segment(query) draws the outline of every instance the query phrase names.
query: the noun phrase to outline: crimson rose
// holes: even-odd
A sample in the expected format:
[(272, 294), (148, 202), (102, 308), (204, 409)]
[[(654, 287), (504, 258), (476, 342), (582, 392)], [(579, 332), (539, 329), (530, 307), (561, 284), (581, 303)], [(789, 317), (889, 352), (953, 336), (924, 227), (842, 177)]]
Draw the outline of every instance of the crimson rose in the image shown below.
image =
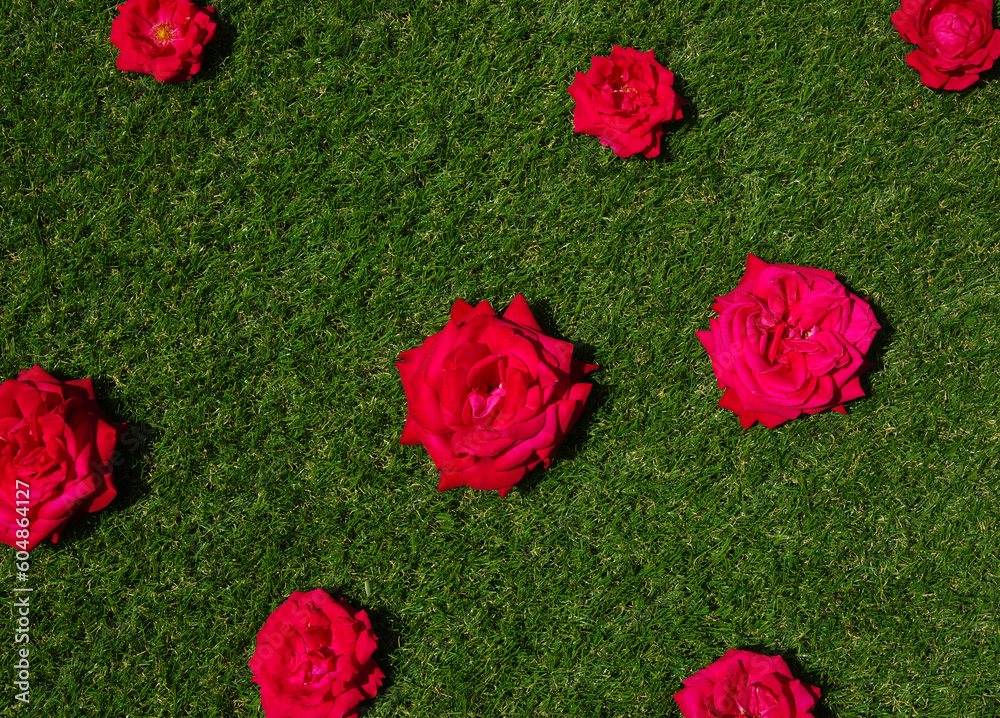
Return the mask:
[(744, 429), (758, 421), (770, 428), (804, 413), (813, 414), (830, 408), (845, 414), (843, 403), (863, 395), (860, 378), (871, 366), (865, 354), (880, 326), (867, 302), (848, 292), (831, 271), (784, 264), (770, 264), (749, 254), (745, 273), (735, 290), (717, 300), (712, 309), (720, 316), (710, 321), (710, 330), (696, 333), (708, 353), (720, 389), (726, 389), (719, 405), (737, 413)]
[(60, 382), (36, 365), (0, 385), (0, 541), (28, 552), (49, 536), (56, 542), (63, 528), (75, 515), (105, 508), (117, 494), (112, 479), (112, 456), (119, 434), (124, 427), (111, 421), (98, 405), (91, 378)]
[(602, 145), (610, 146), (618, 157), (626, 157), (639, 153), (650, 159), (659, 155), (664, 122), (681, 118), (684, 101), (673, 89), (674, 74), (655, 61), (653, 51), (640, 52), (633, 49), (614, 46), (609, 57), (593, 56), (590, 72), (577, 74), (568, 91), (575, 101), (574, 118), (574, 132), (597, 135)]
[(117, 7), (120, 14), (113, 20), (110, 41), (121, 51), (117, 61), (117, 69), (151, 74), (158, 82), (177, 82), (189, 79), (200, 70), (205, 46), (215, 35), (214, 7), (200, 8), (188, 0), (128, 0)]
[(901, 6), (891, 17), (892, 23), (905, 40), (919, 46), (906, 57), (907, 64), (919, 71), (924, 84), (935, 89), (960, 90), (967, 88), (978, 80), (981, 73), (989, 69), (1000, 55), (1000, 34), (995, 31), (992, 22), (993, 0), (902, 0)]
[(295, 592), (271, 614), (257, 635), (257, 648), (249, 663), (254, 676), (252, 680), (260, 686), (261, 702), (266, 718), (353, 718), (360, 702), (375, 695), (385, 676), (372, 657), (378, 645), (368, 616), (364, 610), (356, 610), (342, 599), (334, 599), (320, 587), (310, 592)]
[(422, 345), (402, 353), (397, 363), (407, 400), (407, 413), (401, 444), (424, 444), (440, 472), (439, 491), (464, 485), (480, 489), (496, 489), (501, 496), (538, 464), (549, 466), (554, 451), (581, 414), (592, 385), (579, 383), (585, 373), (598, 367), (572, 359), (573, 344), (544, 336), (522, 295), (517, 295), (501, 319), (486, 301), (474, 308), (460, 299), (451, 308), (451, 319), (443, 330), (426, 339)]
[(727, 652), (723, 657), (684, 681), (685, 688), (673, 696), (685, 718), (812, 718), (811, 710), (821, 695), (820, 689), (793, 678), (785, 661), (779, 656), (768, 656), (748, 651), (734, 649)]

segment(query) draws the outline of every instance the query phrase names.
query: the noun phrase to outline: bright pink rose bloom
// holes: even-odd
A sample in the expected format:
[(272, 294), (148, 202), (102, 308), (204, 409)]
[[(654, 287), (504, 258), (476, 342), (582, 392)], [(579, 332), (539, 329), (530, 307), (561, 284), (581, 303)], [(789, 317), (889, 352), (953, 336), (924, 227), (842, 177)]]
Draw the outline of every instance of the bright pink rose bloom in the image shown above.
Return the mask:
[(680, 119), (685, 102), (673, 89), (674, 74), (655, 61), (653, 51), (639, 52), (633, 49), (614, 46), (608, 58), (593, 56), (590, 72), (577, 74), (568, 91), (575, 101), (574, 118), (574, 132), (597, 136), (602, 145), (610, 146), (618, 157), (627, 157), (639, 153), (650, 159), (659, 155), (664, 122)]
[(407, 413), (401, 444), (423, 444), (440, 470), (439, 491), (464, 485), (506, 493), (533, 468), (543, 463), (547, 468), (558, 445), (582, 413), (592, 385), (579, 382), (585, 373), (598, 368), (572, 359), (573, 344), (544, 336), (522, 295), (517, 295), (501, 319), (486, 301), (474, 308), (460, 299), (451, 308), (451, 319), (443, 330), (425, 340), (422, 345), (402, 353), (397, 363), (407, 400)]
[(112, 479), (112, 456), (123, 425), (113, 423), (98, 405), (91, 378), (60, 382), (36, 365), (0, 386), (0, 541), (28, 552), (50, 535), (55, 543), (65, 525), (79, 514), (98, 511), (108, 505), (117, 494)]
[(967, 88), (978, 80), (981, 73), (989, 69), (1000, 55), (1000, 33), (995, 32), (992, 22), (993, 12), (993, 0), (902, 0), (901, 6), (891, 17), (892, 23), (905, 40), (919, 46), (906, 57), (907, 64), (919, 71), (924, 84), (935, 89), (960, 90)]
[(249, 663), (254, 676), (252, 680), (260, 686), (261, 702), (266, 718), (352, 718), (357, 715), (356, 707), (364, 700), (374, 697), (385, 676), (372, 657), (378, 645), (369, 618), (364, 610), (357, 611), (342, 599), (334, 599), (320, 587), (310, 592), (295, 592), (271, 614), (257, 635), (257, 648)]
[(734, 649), (727, 652), (723, 657), (684, 681), (685, 688), (675, 694), (674, 698), (685, 718), (812, 718), (811, 710), (821, 695), (820, 689), (793, 678), (788, 666), (780, 656), (768, 656), (748, 651)]
[(178, 82), (189, 79), (201, 69), (205, 45), (213, 38), (216, 26), (213, 7), (200, 8), (188, 0), (129, 0), (117, 7), (120, 14), (113, 20), (110, 41), (121, 51), (116, 66), (123, 71), (134, 71), (153, 75), (158, 82)]
[(843, 403), (864, 395), (859, 379), (871, 366), (866, 354), (880, 326), (867, 302), (850, 293), (830, 271), (784, 264), (770, 264), (750, 254), (747, 260), (746, 272), (735, 290), (717, 300), (712, 308), (720, 316), (710, 321), (710, 330), (696, 333), (708, 353), (720, 389), (726, 389), (719, 405), (737, 413), (743, 428), (748, 428), (757, 420), (770, 429), (803, 413), (813, 414), (830, 408), (845, 414)]

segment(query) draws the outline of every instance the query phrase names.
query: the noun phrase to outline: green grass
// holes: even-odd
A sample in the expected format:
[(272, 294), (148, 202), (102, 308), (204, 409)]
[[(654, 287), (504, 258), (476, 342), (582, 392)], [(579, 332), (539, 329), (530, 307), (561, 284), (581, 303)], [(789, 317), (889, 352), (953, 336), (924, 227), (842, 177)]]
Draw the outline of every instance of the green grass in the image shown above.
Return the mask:
[[(787, 651), (833, 716), (990, 717), (1000, 712), (1000, 571), (997, 394), (1000, 387), (1000, 265), (995, 234), (1000, 193), (1000, 73), (990, 72), (968, 92), (939, 94), (921, 85), (889, 20), (894, 4), (713, 1), (652, 3), (386, 1), (305, 3), (217, 0), (222, 27), (201, 75), (179, 86), (116, 71), (109, 36), (115, 3), (52, 0), (0, 8), (0, 283), (0, 379), (38, 363), (61, 378), (94, 377), (102, 405), (145, 439), (119, 471), (117, 501), (32, 553), (32, 706), (13, 702), (13, 618), (2, 619), (0, 714), (47, 716), (263, 716), (247, 664), (262, 622), (292, 591), (324, 586), (370, 610), (383, 645), (378, 658), (390, 676), (368, 717), (679, 717), (672, 696), (684, 679), (734, 646)], [(576, 342), (579, 355), (601, 365), (589, 409), (548, 470), (534, 474), (506, 497), (463, 489), (437, 494), (434, 468), (423, 449), (398, 445), (406, 404), (393, 359), (443, 326), (454, 299), (489, 300), (500, 310), (520, 291), (550, 334)], [(695, 330), (707, 328), (712, 300), (736, 286), (748, 251), (766, 260), (829, 268), (875, 305), (883, 325), (863, 400), (769, 430), (743, 430), (721, 398)], [(573, 129), (569, 82), (615, 43), (648, 50), (676, 73), (688, 116), (668, 131), (661, 159), (622, 159)], [(2, 573), (13, 586), (13, 551)]]

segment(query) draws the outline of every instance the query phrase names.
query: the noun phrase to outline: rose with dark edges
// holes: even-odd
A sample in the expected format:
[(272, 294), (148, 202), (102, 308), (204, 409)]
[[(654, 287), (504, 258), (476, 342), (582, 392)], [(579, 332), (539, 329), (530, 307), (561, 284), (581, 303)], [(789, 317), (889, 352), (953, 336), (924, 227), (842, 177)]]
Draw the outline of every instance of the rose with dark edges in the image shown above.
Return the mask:
[(811, 711), (821, 695), (820, 689), (795, 679), (783, 658), (779, 656), (769, 656), (749, 651), (732, 649), (720, 659), (685, 680), (685, 688), (673, 696), (685, 718), (812, 718)]
[(592, 385), (580, 382), (584, 374), (598, 367), (572, 359), (573, 345), (544, 335), (522, 295), (517, 295), (501, 318), (486, 301), (474, 308), (460, 299), (451, 308), (451, 319), (443, 330), (426, 339), (421, 346), (403, 352), (397, 362), (407, 400), (407, 413), (401, 444), (423, 444), (440, 472), (439, 491), (464, 485), (506, 493), (539, 463), (549, 467), (554, 451), (582, 413)]
[(712, 309), (720, 315), (710, 321), (710, 330), (696, 333), (709, 355), (719, 388), (726, 390), (718, 405), (736, 412), (744, 429), (759, 421), (770, 429), (803, 413), (812, 414), (829, 408), (845, 414), (844, 403), (864, 395), (859, 378), (871, 367), (866, 353), (880, 327), (869, 304), (846, 290), (831, 271), (785, 264), (770, 264), (749, 254), (745, 272), (736, 289), (717, 299)]
[(591, 68), (586, 74), (578, 72), (568, 91), (575, 101), (574, 116), (574, 132), (597, 136), (602, 145), (609, 146), (620, 158), (637, 154), (650, 158), (660, 155), (663, 123), (681, 118), (684, 101), (673, 89), (674, 74), (655, 61), (653, 51), (640, 52), (633, 49), (614, 46), (609, 57), (593, 56)]
[(266, 718), (352, 718), (357, 715), (357, 705), (375, 695), (385, 676), (372, 657), (378, 645), (367, 612), (355, 609), (342, 599), (334, 599), (321, 588), (308, 592), (296, 591), (270, 615), (257, 635), (257, 648), (249, 663), (255, 683), (260, 687), (261, 702)]
[(97, 403), (92, 381), (88, 378), (64, 382), (54, 378), (37, 365), (0, 385), (0, 541), (28, 552), (49, 536), (56, 542), (66, 524), (82, 513), (98, 511), (108, 505), (117, 494), (112, 478), (112, 457), (119, 435), (125, 426), (111, 421)]
[(901, 6), (891, 17), (893, 25), (905, 40), (918, 46), (906, 58), (907, 64), (919, 71), (924, 84), (935, 89), (960, 90), (967, 88), (978, 80), (981, 73), (991, 68), (1000, 54), (1000, 34), (993, 27), (993, 0), (902, 0)]
[(188, 79), (201, 70), (205, 45), (213, 38), (216, 28), (213, 7), (200, 8), (188, 0), (130, 0), (117, 7), (120, 14), (113, 20), (110, 40), (120, 51), (117, 61), (118, 70), (133, 71), (153, 75), (158, 82), (180, 82)]

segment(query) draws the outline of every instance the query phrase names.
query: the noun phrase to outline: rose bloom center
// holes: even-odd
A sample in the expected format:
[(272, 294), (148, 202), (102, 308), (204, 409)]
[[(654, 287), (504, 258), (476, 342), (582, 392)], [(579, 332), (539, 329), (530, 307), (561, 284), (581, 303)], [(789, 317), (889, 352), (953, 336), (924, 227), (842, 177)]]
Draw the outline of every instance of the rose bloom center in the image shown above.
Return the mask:
[(172, 42), (180, 37), (180, 33), (175, 23), (168, 21), (163, 21), (153, 25), (151, 29), (151, 35), (155, 43), (160, 46), (164, 46)]
[(649, 101), (648, 98), (643, 97), (631, 82), (620, 80), (610, 84), (609, 88), (611, 91), (615, 107), (626, 110), (634, 110), (637, 106), (648, 105)]
[(473, 417), (478, 420), (486, 419), (493, 411), (506, 395), (506, 391), (502, 384), (492, 389), (488, 386), (481, 389), (473, 389), (469, 395), (469, 402), (472, 409)]
[(779, 706), (780, 702), (777, 696), (768, 688), (757, 684), (752, 684), (741, 688), (735, 688), (731, 686), (726, 686), (722, 693), (728, 693), (736, 708), (736, 712), (725, 709), (719, 711), (720, 715), (732, 716), (736, 718), (769, 718)]
[(817, 326), (802, 327), (794, 317), (781, 317), (764, 308), (759, 317), (759, 325), (762, 329), (771, 333), (777, 337), (787, 337), (796, 339), (809, 338), (819, 330)]

